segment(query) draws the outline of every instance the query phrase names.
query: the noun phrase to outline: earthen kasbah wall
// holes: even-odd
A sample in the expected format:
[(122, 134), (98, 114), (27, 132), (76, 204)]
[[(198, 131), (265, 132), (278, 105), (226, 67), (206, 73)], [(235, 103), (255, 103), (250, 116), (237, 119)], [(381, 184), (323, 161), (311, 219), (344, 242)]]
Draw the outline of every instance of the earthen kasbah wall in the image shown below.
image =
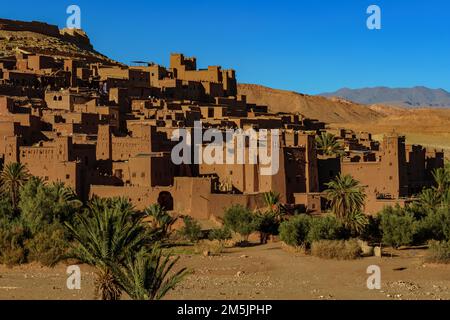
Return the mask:
[(4, 19), (0, 19), (0, 30), (11, 31), (28, 31), (42, 34), (54, 37), (59, 37), (60, 35), (59, 29), (57, 26), (35, 21), (29, 22), (20, 21)]
[[(50, 55), (17, 53), (15, 57), (0, 58), (0, 164), (19, 162), (25, 164), (30, 173), (49, 183), (60, 181), (71, 187), (84, 201), (93, 196), (128, 198), (140, 211), (157, 202), (175, 215), (190, 215), (199, 220), (220, 221), (226, 209), (233, 205), (242, 205), (253, 210), (264, 209), (264, 192), (278, 192), (282, 202), (292, 211), (320, 214), (328, 210), (324, 191), (327, 183), (341, 173), (351, 175), (363, 185), (367, 196), (364, 212), (375, 215), (386, 205), (405, 205), (416, 194), (433, 183), (432, 170), (443, 166), (443, 151), (407, 145), (404, 136), (393, 134), (376, 141), (366, 132), (358, 133), (343, 129), (333, 132), (346, 151), (342, 157), (324, 156), (316, 147), (315, 136), (327, 130), (323, 122), (288, 113), (278, 114), (270, 113), (267, 107), (248, 103), (246, 97), (237, 95), (236, 71), (214, 66), (198, 69), (196, 59), (172, 53), (169, 68), (152, 63), (138, 66), (114, 66), (80, 59), (56, 58)], [(202, 122), (203, 130), (214, 129), (224, 136), (228, 130), (254, 130), (259, 138), (264, 130), (279, 129), (279, 136), (258, 144), (267, 146), (268, 156), (279, 159), (278, 168), (272, 175), (262, 175), (267, 166), (259, 154), (253, 164), (249, 160), (256, 148), (247, 140), (233, 146), (222, 145), (218, 150), (234, 149), (236, 155), (243, 146), (244, 163), (235, 161), (218, 163), (198, 162), (177, 163), (172, 160), (172, 152), (178, 141), (172, 141), (173, 133), (182, 128), (192, 137), (188, 143), (192, 148), (182, 152), (194, 160), (194, 147), (205, 153), (209, 146), (208, 141), (196, 142), (195, 136), (197, 120)], [(0, 29), (14, 31), (27, 30), (60, 37), (60, 32), (56, 27), (34, 22), (26, 23), (0, 20)]]

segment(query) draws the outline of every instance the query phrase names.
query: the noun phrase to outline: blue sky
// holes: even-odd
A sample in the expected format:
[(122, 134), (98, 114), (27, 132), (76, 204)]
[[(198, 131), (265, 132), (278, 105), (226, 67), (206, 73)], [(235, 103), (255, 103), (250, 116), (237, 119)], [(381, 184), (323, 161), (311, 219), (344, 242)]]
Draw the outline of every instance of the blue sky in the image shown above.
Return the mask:
[[(44, 21), (64, 27), (67, 19), (66, 9), (69, 4), (77, 4), (81, 9), (82, 27), (88, 34), (96, 49), (112, 58), (125, 63), (135, 60), (146, 60), (168, 65), (170, 52), (180, 52), (197, 57), (199, 66), (216, 65), (236, 69), (239, 82), (260, 84), (277, 88), (313, 94), (336, 90), (342, 87), (358, 88), (372, 86), (411, 87), (419, 85), (450, 90), (450, 1), (446, 0), (279, 0), (231, 0), (225, 1), (203, 0), (157, 0), (101, 1), (67, 0), (51, 1), (22, 0), (10, 2), (2, 6), (0, 18)], [(366, 8), (372, 4), (380, 6), (382, 13), (382, 30), (368, 30), (366, 26)]]

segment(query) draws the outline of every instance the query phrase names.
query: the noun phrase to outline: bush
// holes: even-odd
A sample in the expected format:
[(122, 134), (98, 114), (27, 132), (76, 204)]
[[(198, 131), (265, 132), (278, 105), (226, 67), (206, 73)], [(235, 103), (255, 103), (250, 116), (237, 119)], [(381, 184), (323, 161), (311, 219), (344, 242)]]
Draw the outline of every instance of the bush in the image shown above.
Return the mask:
[(198, 242), (195, 247), (195, 252), (199, 254), (210, 255), (217, 255), (221, 254), (224, 250), (225, 246), (223, 242), (218, 240), (203, 240), (199, 242)]
[(241, 205), (233, 205), (225, 211), (223, 220), (224, 222), (224, 226), (230, 230), (241, 235), (244, 241), (248, 241), (248, 237), (252, 232), (256, 231), (256, 223), (255, 218), (251, 211)]
[(368, 222), (364, 229), (362, 231), (360, 235), (360, 238), (365, 241), (372, 243), (380, 243), (382, 240), (382, 233), (380, 229), (380, 221), (379, 217), (368, 216)]
[(224, 227), (219, 229), (214, 229), (210, 230), (208, 237), (210, 241), (217, 240), (221, 242), (232, 238), (232, 235), (229, 229), (228, 229)]
[(335, 216), (332, 215), (328, 215), (323, 217), (313, 217), (310, 221), (310, 228), (307, 237), (307, 242), (310, 243), (321, 240), (333, 240), (342, 239), (344, 236), (344, 230), (343, 226)]
[(184, 226), (180, 231), (181, 236), (190, 241), (195, 243), (199, 241), (202, 237), (203, 236), (202, 231), (200, 224), (196, 220), (189, 216), (184, 216), (186, 217), (183, 217)]
[(71, 222), (76, 212), (80, 209), (81, 203), (69, 188), (65, 188), (63, 184), (57, 183), (48, 186), (43, 184), (38, 178), (33, 177), (20, 189), (20, 198), (19, 207), (24, 224), (33, 234), (41, 231), (46, 226), (55, 222)]
[(24, 243), (26, 240), (28, 234), (26, 230), (21, 224), (16, 221), (11, 222), (4, 220), (0, 222), (0, 263), (8, 266), (12, 266), (24, 263), (26, 262), (26, 251), (24, 248)]
[(322, 240), (313, 242), (311, 248), (311, 254), (317, 257), (327, 259), (350, 260), (359, 258), (362, 253), (360, 246), (357, 240), (352, 239), (347, 241), (341, 240)]
[(33, 238), (26, 241), (25, 246), (28, 252), (28, 261), (35, 261), (40, 263), (45, 266), (52, 266), (55, 262), (59, 261), (66, 252), (68, 247), (68, 243), (66, 239), (65, 232), (62, 225), (58, 224), (55, 224), (48, 226), (43, 230), (35, 234)]
[(278, 221), (275, 213), (269, 212), (264, 213), (258, 213), (255, 217), (255, 225), (256, 231), (260, 232), (260, 243), (263, 244), (267, 243), (267, 241), (270, 235), (278, 235), (279, 224), (280, 225)]
[(450, 208), (439, 208), (435, 211), (431, 211), (422, 219), (418, 223), (417, 233), (416, 240), (418, 242), (424, 243), (428, 240), (446, 241), (450, 241)]
[(388, 207), (381, 212), (380, 218), (380, 228), (382, 232), (382, 242), (387, 245), (397, 248), (401, 246), (412, 245), (416, 228), (416, 222), (412, 214), (397, 210), (396, 208)]
[(311, 217), (307, 215), (296, 215), (289, 219), (290, 220), (285, 221), (280, 224), (279, 232), (280, 240), (288, 245), (293, 246), (298, 246), (307, 245), (307, 237), (310, 229), (311, 221)]
[(429, 241), (429, 250), (428, 255), (426, 259), (428, 262), (443, 263), (450, 263), (450, 241), (441, 241), (441, 242), (432, 240), (434, 241)]

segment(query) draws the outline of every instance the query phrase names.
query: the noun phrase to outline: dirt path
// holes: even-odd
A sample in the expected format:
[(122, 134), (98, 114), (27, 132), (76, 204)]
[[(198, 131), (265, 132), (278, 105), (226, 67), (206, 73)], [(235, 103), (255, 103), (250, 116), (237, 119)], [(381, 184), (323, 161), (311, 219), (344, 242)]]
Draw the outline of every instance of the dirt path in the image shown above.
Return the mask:
[[(450, 265), (423, 264), (424, 250), (407, 250), (395, 252), (397, 256), (380, 259), (373, 257), (350, 261), (341, 261), (327, 260), (286, 252), (279, 243), (247, 248), (232, 248), (220, 256), (206, 257), (199, 255), (183, 255), (178, 265), (190, 268), (194, 272), (175, 290), (165, 298), (172, 299), (386, 299), (450, 299)], [(67, 290), (66, 285), (66, 266), (60, 265), (54, 269), (44, 268), (34, 264), (9, 269), (0, 265), (0, 299), (93, 299), (94, 269), (82, 265), (82, 283), (81, 290)], [(378, 265), (381, 269), (381, 290), (369, 290), (365, 284), (369, 275), (365, 272), (370, 265)]]

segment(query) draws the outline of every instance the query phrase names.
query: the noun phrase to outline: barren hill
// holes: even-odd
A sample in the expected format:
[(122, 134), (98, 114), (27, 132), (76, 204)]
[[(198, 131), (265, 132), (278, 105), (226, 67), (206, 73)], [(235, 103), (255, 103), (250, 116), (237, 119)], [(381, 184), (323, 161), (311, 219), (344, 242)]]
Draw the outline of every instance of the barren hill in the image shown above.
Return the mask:
[(335, 98), (328, 98), (317, 96), (306, 95), (290, 91), (280, 90), (252, 84), (239, 84), (238, 88), (239, 94), (243, 94), (247, 96), (247, 100), (251, 103), (269, 106), (269, 110), (273, 112), (298, 112), (307, 117), (317, 119), (328, 123), (339, 122), (371, 122), (384, 117), (384, 114), (371, 109), (364, 105), (354, 103), (343, 99)]
[(72, 29), (60, 29), (56, 26), (40, 22), (27, 22), (4, 19), (0, 19), (0, 57), (8, 57), (20, 52), (51, 55), (55, 57), (71, 57), (88, 60), (93, 62), (98, 61), (105, 63), (118, 64), (116, 62), (94, 50), (94, 49), (88, 37), (84, 31)]

